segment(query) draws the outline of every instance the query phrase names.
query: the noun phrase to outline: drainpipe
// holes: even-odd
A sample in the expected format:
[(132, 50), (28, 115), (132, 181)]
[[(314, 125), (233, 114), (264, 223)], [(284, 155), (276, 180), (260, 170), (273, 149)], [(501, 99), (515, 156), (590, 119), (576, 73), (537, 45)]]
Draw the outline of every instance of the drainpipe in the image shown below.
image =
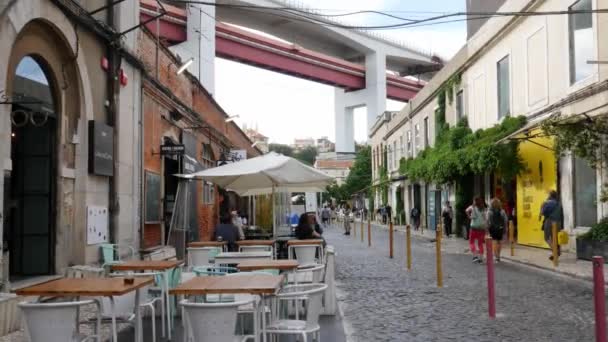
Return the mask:
[[(113, 154), (114, 158), (113, 165), (113, 176), (108, 178), (109, 186), (109, 192), (108, 197), (109, 201), (109, 237), (110, 243), (117, 243), (116, 224), (119, 209), (116, 192), (117, 182), (117, 172), (118, 132), (116, 128), (117, 98), (117, 72), (120, 68), (120, 58), (114, 41), (107, 42), (106, 50), (109, 74), (107, 76), (106, 90), (107, 94), (106, 119), (108, 125), (114, 128), (113, 141)], [(108, 8), (106, 20), (107, 24), (111, 29), (115, 30), (116, 28), (114, 21), (115, 13), (113, 2), (112, 0), (106, 0)]]

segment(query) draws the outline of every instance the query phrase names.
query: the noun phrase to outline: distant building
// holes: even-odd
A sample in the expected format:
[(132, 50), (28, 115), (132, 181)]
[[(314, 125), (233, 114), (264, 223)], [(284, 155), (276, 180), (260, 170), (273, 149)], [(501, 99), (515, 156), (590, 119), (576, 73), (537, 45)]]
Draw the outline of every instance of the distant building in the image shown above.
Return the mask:
[(315, 140), (312, 138), (295, 138), (294, 141), (293, 148), (296, 150), (300, 150), (304, 149), (308, 147), (314, 147), (315, 145)]
[(269, 151), (269, 138), (262, 134), (256, 129), (249, 128), (245, 128), (244, 131), (247, 136), (256, 147), (260, 149), (263, 153), (268, 153)]
[(317, 149), (319, 153), (323, 153), (336, 151), (335, 150), (335, 144), (329, 140), (327, 136), (325, 136), (318, 139), (317, 138), (316, 145)]
[(336, 158), (325, 159), (317, 158), (314, 165), (315, 168), (323, 172), (334, 179), (338, 185), (342, 185), (345, 181), (354, 163), (354, 159), (345, 160), (335, 159)]

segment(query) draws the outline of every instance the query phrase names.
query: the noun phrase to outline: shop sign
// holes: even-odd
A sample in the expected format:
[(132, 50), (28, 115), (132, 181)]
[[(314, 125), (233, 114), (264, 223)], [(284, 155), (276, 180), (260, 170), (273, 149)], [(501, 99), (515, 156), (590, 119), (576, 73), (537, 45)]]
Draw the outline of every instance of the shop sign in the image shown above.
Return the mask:
[(90, 139), (89, 144), (88, 165), (89, 173), (102, 176), (113, 176), (113, 138), (114, 132), (112, 127), (102, 123), (91, 120), (89, 123), (89, 135)]
[(183, 155), (185, 152), (185, 146), (182, 144), (167, 144), (165, 145), (161, 145), (160, 148), (160, 154), (163, 155)]

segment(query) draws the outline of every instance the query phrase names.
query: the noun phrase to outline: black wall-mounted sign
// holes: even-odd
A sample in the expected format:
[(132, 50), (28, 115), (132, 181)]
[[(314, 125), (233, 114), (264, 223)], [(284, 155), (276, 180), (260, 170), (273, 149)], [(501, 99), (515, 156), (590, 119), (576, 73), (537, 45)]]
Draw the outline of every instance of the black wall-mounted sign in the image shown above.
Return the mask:
[(160, 146), (160, 154), (163, 155), (183, 155), (185, 152), (185, 146), (182, 144), (166, 144)]
[(91, 120), (89, 123), (89, 144), (88, 165), (89, 173), (102, 176), (113, 176), (113, 139), (114, 131), (112, 127), (102, 123)]

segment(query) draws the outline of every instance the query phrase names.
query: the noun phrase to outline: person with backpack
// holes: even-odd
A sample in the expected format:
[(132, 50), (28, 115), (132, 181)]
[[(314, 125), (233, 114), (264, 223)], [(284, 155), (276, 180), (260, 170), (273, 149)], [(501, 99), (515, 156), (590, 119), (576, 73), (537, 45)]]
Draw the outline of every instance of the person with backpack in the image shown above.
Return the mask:
[(500, 262), (501, 250), (501, 243), (505, 235), (505, 232), (508, 226), (508, 218), (505, 212), (502, 208), (502, 203), (498, 198), (494, 198), (491, 202), (491, 206), (487, 213), (487, 217), (488, 227), (489, 233), (493, 241), (493, 248), (496, 262)]
[(483, 263), (485, 237), (487, 228), (486, 217), (486, 211), (484, 202), (481, 197), (476, 197), (474, 201), (474, 205), (471, 211), (471, 222), (469, 236), (469, 243), (470, 249), (473, 255), (473, 262), (481, 264)]
[(416, 232), (417, 230), (418, 232), (420, 225), (420, 213), (419, 209), (415, 206), (411, 208), (410, 214), (410, 218)]
[[(557, 224), (558, 231), (563, 230), (562, 222), (563, 218), (563, 212), (561, 204), (559, 201), (557, 192), (553, 190), (550, 190), (548, 199), (542, 204), (539, 219), (543, 218), (542, 228), (544, 233), (544, 239), (549, 246), (552, 246), (552, 227), (554, 223)], [(558, 256), (561, 255), (561, 249), (558, 244)], [(548, 258), (553, 261), (553, 254)]]

